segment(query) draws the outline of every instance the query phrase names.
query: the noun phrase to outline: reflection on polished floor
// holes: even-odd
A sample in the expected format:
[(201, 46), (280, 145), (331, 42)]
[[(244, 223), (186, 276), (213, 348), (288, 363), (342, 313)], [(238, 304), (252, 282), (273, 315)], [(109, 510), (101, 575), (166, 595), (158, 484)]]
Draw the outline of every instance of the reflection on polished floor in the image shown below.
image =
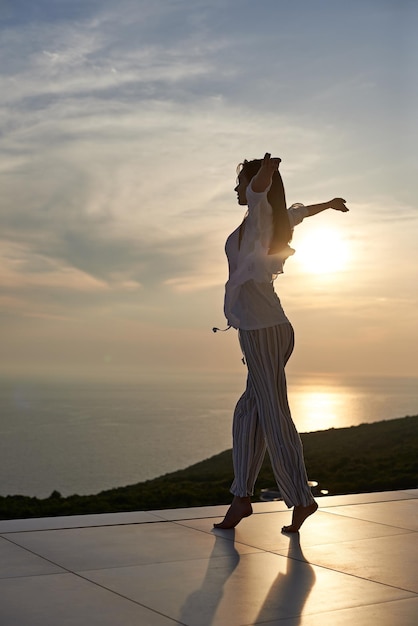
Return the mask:
[(298, 536), (284, 536), (279, 530), (291, 517), (282, 502), (261, 503), (254, 505), (255, 515), (242, 521), (234, 531), (213, 530), (213, 523), (223, 517), (225, 506), (173, 510), (6, 521), (0, 521), (0, 625), (5, 626), (170, 626), (178, 624), (189, 626), (352, 626), (415, 626), (418, 622), (418, 490), (411, 490), (319, 498), (320, 510), (308, 520)]

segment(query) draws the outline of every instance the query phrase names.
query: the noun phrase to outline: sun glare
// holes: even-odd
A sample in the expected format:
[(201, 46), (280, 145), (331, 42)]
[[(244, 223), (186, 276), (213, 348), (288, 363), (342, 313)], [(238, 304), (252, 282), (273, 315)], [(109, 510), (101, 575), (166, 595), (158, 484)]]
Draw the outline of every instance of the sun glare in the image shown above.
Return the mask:
[(339, 230), (332, 228), (321, 228), (310, 232), (295, 243), (296, 252), (295, 259), (300, 265), (304, 272), (319, 274), (330, 274), (340, 271), (346, 267), (349, 257), (349, 247), (347, 242)]

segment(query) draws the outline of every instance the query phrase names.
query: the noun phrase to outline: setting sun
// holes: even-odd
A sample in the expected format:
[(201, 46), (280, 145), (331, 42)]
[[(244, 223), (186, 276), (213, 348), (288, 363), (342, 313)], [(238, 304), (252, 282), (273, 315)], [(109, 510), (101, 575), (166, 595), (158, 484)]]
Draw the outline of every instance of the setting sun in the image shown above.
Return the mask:
[(310, 233), (305, 235), (300, 238), (295, 246), (296, 250), (295, 260), (299, 263), (304, 272), (319, 274), (328, 274), (340, 271), (346, 268), (349, 257), (349, 248), (348, 243), (342, 234), (338, 229), (325, 227), (312, 230)]

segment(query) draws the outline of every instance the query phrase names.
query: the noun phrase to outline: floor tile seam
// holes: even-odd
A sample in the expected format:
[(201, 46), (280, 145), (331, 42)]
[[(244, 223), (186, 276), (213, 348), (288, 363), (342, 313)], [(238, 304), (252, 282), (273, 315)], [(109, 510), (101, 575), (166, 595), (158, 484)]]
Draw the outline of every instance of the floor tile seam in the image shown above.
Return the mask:
[(205, 515), (207, 516), (197, 517), (188, 517), (172, 519), (167, 519), (161, 518), (161, 520), (157, 520), (157, 521), (173, 523), (186, 522), (199, 521), (207, 519), (218, 519), (222, 516), (209, 516)]
[[(301, 613), (281, 618), (275, 619), (274, 623), (284, 622), (295, 619), (303, 618), (309, 616), (317, 616), (337, 614), (344, 611), (349, 611), (360, 608), (376, 607), (382, 604), (389, 604), (392, 602), (401, 602), (411, 600), (410, 596), (405, 598), (393, 598), (390, 600), (385, 600), (363, 604), (359, 604), (321, 611), (316, 610), (304, 611), (303, 609)], [(263, 626), (263, 624), (270, 624), (272, 623), (271, 619), (263, 620), (264, 621), (250, 622), (252, 623), (245, 622), (245, 624), (240, 624), (240, 626)]]
[[(344, 507), (349, 506), (359, 506), (371, 504), (384, 504), (394, 502), (406, 502), (418, 499), (418, 495), (417, 498), (396, 498), (392, 500), (376, 500), (372, 502), (353, 503), (343, 504), (334, 504), (336, 505), (329, 504), (321, 508), (321, 498), (316, 498), (319, 505), (318, 512), (329, 513), (336, 514), (332, 511), (328, 511), (327, 509)], [(181, 522), (206, 519), (217, 519), (223, 515), (205, 515), (201, 517), (192, 517), (178, 518), (170, 520), (161, 519), (165, 521), (171, 521), (176, 523)], [(281, 508), (277, 510), (263, 511), (253, 511), (253, 515), (268, 515), (288, 512), (289, 508)]]
[[(221, 537), (226, 539), (229, 541), (233, 540), (234, 536), (234, 534), (232, 539), (226, 536), (213, 534), (214, 527), (210, 528), (210, 530), (207, 530), (199, 528), (195, 528), (194, 526), (190, 526), (189, 524), (196, 520), (191, 519), (193, 520), (179, 520), (173, 523), (176, 525), (181, 527), (182, 528), (186, 528), (208, 535), (214, 537)], [(234, 529), (230, 529), (228, 530), (232, 530)]]
[[(176, 620), (170, 616), (163, 613), (138, 601), (115, 590), (110, 588), (103, 584), (93, 580), (79, 572), (73, 570), (67, 569), (68, 573), (84, 581), (113, 595), (121, 598), (140, 607), (145, 609), (153, 613), (161, 616), (171, 621), (175, 624), (179, 626), (186, 626), (188, 625)], [(88, 570), (91, 571), (101, 571), (99, 570)], [(112, 569), (110, 568), (103, 568), (106, 569)]]
[[(380, 540), (389, 539), (395, 537), (402, 537), (411, 535), (416, 534), (416, 531), (408, 531), (387, 535), (372, 536), (366, 537), (361, 537), (354, 539), (340, 540), (332, 542), (315, 544), (308, 545), (303, 548), (307, 550), (316, 548), (320, 549), (329, 546), (343, 546), (346, 544), (358, 543), (373, 540)], [(270, 549), (265, 551), (271, 551)]]
[[(395, 502), (404, 502), (413, 501), (418, 499), (418, 495), (414, 497), (412, 494), (408, 494), (408, 497), (403, 497), (399, 496), (391, 499), (383, 499), (370, 500), (362, 502), (352, 502), (335, 504), (331, 503), (326, 505), (324, 508), (330, 508), (352, 506), (360, 506), (372, 504), (383, 504)], [(360, 494), (338, 494), (330, 497), (341, 498), (347, 496), (354, 495), (362, 495)], [(316, 497), (319, 507), (322, 497)], [(377, 492), (380, 493), (386, 493), (384, 492)]]
[[(330, 542), (318, 544), (312, 544), (306, 548), (310, 548), (330, 546), (336, 545), (339, 546), (343, 546), (347, 544), (363, 542), (374, 540), (382, 540), (398, 537), (404, 537), (417, 534), (417, 531), (413, 531), (404, 529), (399, 529), (398, 527), (386, 526), (389, 528), (396, 528), (399, 532), (390, 534), (378, 535), (373, 535), (365, 537), (361, 537), (341, 540)], [(380, 527), (385, 525), (379, 524)]]
[[(228, 553), (213, 556), (197, 556), (190, 558), (176, 558), (162, 561), (158, 560), (154, 560), (143, 562), (137, 562), (114, 565), (108, 565), (101, 567), (90, 567), (85, 569), (70, 570), (72, 569), (64, 568), (70, 573), (80, 573), (84, 571), (90, 571), (95, 572), (133, 568), (145, 568), (155, 566), (161, 566), (178, 564), (193, 563), (201, 561), (211, 562), (223, 559), (230, 559), (232, 554)], [(251, 556), (257, 556), (265, 554), (267, 551), (255, 547), (253, 552), (246, 552), (238, 555), (239, 559)], [(270, 553), (280, 557), (283, 555), (272, 553)]]
[[(190, 522), (196, 521), (218, 519), (224, 516), (222, 515), (205, 515), (207, 516), (191, 518), (189, 517), (185, 518), (181, 518), (170, 520), (166, 520), (179, 524), (186, 522)], [(258, 512), (254, 510), (251, 516), (253, 519), (254, 516), (263, 515), (269, 515), (282, 513), (286, 513), (290, 510), (288, 508), (284, 509), (268, 511), (262, 511)]]
[[(256, 546), (251, 543), (241, 540), (237, 540), (234, 533), (229, 537), (223, 534), (212, 534), (213, 528), (208, 531), (208, 530), (197, 528), (192, 527), (185, 524), (178, 523), (178, 525), (187, 528), (192, 528), (192, 529), (212, 537), (220, 538), (225, 539), (234, 545), (238, 545), (248, 547), (253, 549), (259, 552), (271, 552), (271, 550), (266, 549), (259, 546)], [(223, 530), (227, 532), (235, 529), (217, 529), (221, 531)], [(184, 520), (187, 521), (194, 521), (192, 520)]]
[[(81, 579), (112, 594), (120, 597), (139, 606), (173, 621), (173, 624), (177, 624), (181, 626), (188, 626), (156, 610), (130, 598), (91, 579), (81, 573), (64, 566), (58, 564), (50, 559), (46, 558), (30, 549), (20, 546), (14, 542), (9, 540), (12, 544), (22, 548), (26, 551), (61, 569), (63, 571), (53, 573), (32, 575), (23, 577), (13, 577), (13, 579), (18, 579), (43, 576), (49, 576), (69, 574)], [(103, 569), (114, 569), (112, 568), (100, 568), (100, 570), (88, 570), (91, 571), (99, 571)], [(8, 580), (7, 578), (2, 580)]]
[[(55, 574), (67, 573), (71, 573), (71, 570), (63, 566), (35, 551), (12, 540), (8, 538), (4, 537), (4, 539), (10, 543), (10, 544), (15, 546), (36, 557), (54, 566), (59, 568), (63, 572), (55, 572)], [(40, 575), (45, 575), (43, 574), (37, 574)]]
[(62, 576), (67, 575), (73, 573), (59, 566), (62, 571), (51, 572), (29, 573), (21, 575), (0, 576), (0, 587), (2, 582), (2, 581), (13, 580), (22, 580), (27, 579), (47, 577)]
[[(213, 529), (207, 530), (191, 527), (186, 524), (182, 524), (178, 523), (178, 525), (184, 528), (190, 528), (199, 532), (212, 537), (225, 539), (234, 545), (244, 546), (252, 549), (259, 553), (268, 552), (263, 548), (258, 547), (260, 546), (254, 546), (251, 544), (241, 540), (236, 540), (235, 536), (234, 534), (231, 538), (227, 536), (219, 534), (212, 534)], [(223, 529), (227, 531), (232, 529)], [(245, 556), (243, 554), (239, 556)], [(184, 521), (189, 521), (188, 519)]]
[(338, 515), (348, 520), (353, 520), (370, 523), (391, 528), (395, 528), (402, 531), (406, 531), (408, 533), (414, 533), (418, 532), (417, 529), (407, 528), (398, 525), (381, 522), (375, 520), (371, 520), (365, 519), (361, 517), (351, 516), (341, 514), (330, 511), (327, 511), (318, 509), (318, 512), (327, 513), (334, 515)]
[[(227, 536), (212, 533), (216, 529), (213, 527), (207, 530), (189, 525), (191, 523), (195, 520), (180, 520), (173, 523), (177, 526), (195, 531), (213, 537), (217, 538), (218, 537), (223, 538), (230, 542), (235, 543), (235, 534), (233, 534), (231, 538)], [(224, 529), (227, 530), (235, 530), (233, 529)], [(243, 542), (238, 542), (241, 543)], [(245, 545), (247, 544), (242, 544)]]
[(174, 520), (167, 520), (162, 518), (160, 519), (151, 520), (140, 522), (127, 522), (108, 524), (98, 524), (74, 526), (62, 526), (58, 528), (36, 528), (4, 531), (0, 533), (0, 537), (5, 537), (5, 535), (13, 535), (38, 532), (50, 532), (66, 530), (77, 530), (90, 529), (113, 528), (119, 526), (138, 526), (159, 523), (169, 523)]
[[(158, 522), (168, 522), (187, 521), (195, 519), (215, 519), (221, 516), (216, 515), (203, 515), (202, 517), (188, 518), (168, 519), (153, 512), (149, 514), (157, 518), (154, 520), (149, 520), (133, 522), (121, 522), (109, 524), (94, 524), (71, 526), (63, 526), (59, 528), (51, 528), (27, 529), (4, 531), (0, 536), (4, 534), (11, 534), (29, 532), (45, 532), (55, 530), (65, 530), (89, 528), (96, 528), (120, 526), (150, 524)], [(327, 504), (323, 509), (351, 506), (374, 504), (382, 504), (394, 502), (404, 502), (418, 500), (418, 494), (415, 498), (411, 493), (411, 497), (405, 498), (400, 497), (389, 500), (375, 500), (366, 502), (362, 502), (342, 504)], [(254, 515), (264, 515), (266, 514), (288, 512), (287, 508), (268, 511), (254, 511)], [(320, 511), (327, 512), (321, 509), (321, 498), (317, 498)], [(334, 497), (343, 497), (350, 494), (341, 494)], [(31, 519), (29, 518), (18, 518), (21, 519)], [(222, 505), (213, 505), (216, 506), (224, 506)], [(118, 513), (114, 513), (116, 516)]]
[[(387, 600), (384, 600), (352, 606), (325, 610), (313, 610), (303, 611), (300, 615), (281, 618), (277, 621), (284, 621), (301, 617), (314, 616), (322, 616), (336, 614), (360, 608), (373, 607), (388, 604), (395, 602), (401, 602), (411, 600), (411, 596)], [(262, 626), (262, 624), (267, 624), (271, 623), (271, 619), (266, 621), (261, 621), (250, 624), (243, 624), (240, 626)]]
[[(268, 549), (257, 546), (242, 540), (237, 540), (234, 533), (229, 537), (222, 534), (212, 534), (213, 529), (207, 530), (202, 529), (198, 528), (194, 528), (184, 524), (178, 524), (185, 528), (192, 528), (197, 531), (210, 536), (213, 537), (225, 539), (234, 545), (244, 546), (252, 549), (256, 551), (256, 552), (242, 554), (239, 556), (244, 556), (247, 554), (261, 553), (265, 553), (278, 554)], [(235, 529), (218, 529), (227, 532)]]
[[(176, 523), (181, 522), (191, 522), (195, 520), (198, 521), (209, 519), (207, 520), (218, 519), (224, 517), (224, 513), (220, 515), (205, 515), (201, 517), (189, 517), (179, 518), (168, 520), (162, 518), (162, 521), (168, 521)], [(259, 511), (261, 512), (253, 511), (252, 516), (257, 515), (273, 514), (280, 513), (284, 513), (288, 511), (288, 509), (284, 509), (277, 511)]]
[[(328, 508), (352, 506), (361, 506), (370, 505), (385, 504), (398, 503), (413, 502), (417, 500), (418, 496), (413, 496), (409, 494), (407, 497), (396, 497), (389, 499), (383, 499), (369, 500), (361, 502), (351, 502), (335, 504), (331, 503), (326, 505), (324, 508)], [(345, 497), (342, 495), (334, 497), (339, 498)], [(319, 503), (322, 498), (316, 498)]]
[[(215, 518), (219, 517), (224, 514), (222, 513), (219, 515), (208, 514), (196, 515), (196, 517), (177, 517), (172, 519), (168, 519), (161, 514), (161, 515), (157, 513), (153, 512), (149, 514), (151, 514), (157, 518), (162, 520), (169, 521), (182, 521), (192, 519), (198, 519)], [(173, 511), (181, 511), (182, 509), (165, 509), (164, 512)], [(197, 511), (203, 507), (194, 507)], [(220, 508), (224, 506), (226, 507), (228, 505), (219, 505)], [(188, 509), (183, 509), (189, 511), (192, 509)], [(213, 506), (218, 506), (217, 504)]]
[[(139, 567), (157, 564), (166, 564), (190, 562), (202, 560), (207, 560), (207, 557), (200, 556), (191, 558), (175, 559), (167, 561), (154, 561), (142, 563), (134, 563), (112, 566), (108, 566), (97, 568), (89, 568), (89, 571), (99, 571), (109, 569), (116, 569), (130, 567)], [(37, 552), (5, 537), (8, 542), (37, 557), (61, 569), (63, 573), (77, 574), (77, 572), (48, 558)], [(265, 550), (239, 542), (234, 542), (247, 547), (253, 548), (254, 552), (242, 554), (240, 557), (245, 556), (248, 554), (255, 554), (264, 553)], [(210, 534), (205, 531), (184, 526), (182, 528), (188, 528), (204, 534)], [(224, 558), (230, 556), (226, 554), (214, 558)], [(231, 543), (235, 543), (228, 539), (227, 539)]]
[[(309, 545), (304, 549), (334, 545), (342, 545), (346, 543), (350, 543), (360, 541), (367, 541), (371, 539), (384, 539), (388, 537), (396, 537), (409, 535), (414, 534), (418, 531), (406, 531), (395, 534), (378, 536), (369, 537), (365, 537), (343, 541), (339, 540), (331, 543)], [(234, 537), (231, 538), (225, 537), (227, 539), (232, 543), (237, 544), (251, 548), (253, 548), (261, 552), (269, 553), (278, 554), (287, 558), (287, 554), (282, 554), (281, 552), (275, 551), (269, 548), (263, 548), (241, 540), (238, 540)], [(210, 530), (209, 532), (201, 529), (195, 529), (210, 535), (211, 534)], [(223, 537), (223, 535), (215, 535), (218, 537)]]
[[(307, 564), (311, 566), (345, 575), (359, 580), (366, 581), (386, 587), (407, 593), (418, 597), (418, 592), (410, 589), (405, 589), (401, 587), (387, 583), (375, 580), (349, 572), (343, 571), (337, 568), (326, 566), (322, 564), (314, 562), (305, 558), (299, 558), (290, 555), (286, 555), (285, 558), (292, 559), (292, 560)], [(285, 556), (275, 551), (275, 555)]]
[[(232, 543), (254, 549), (260, 552), (279, 554), (286, 557), (287, 555), (282, 554), (273, 550), (254, 545), (251, 543), (236, 539), (234, 534), (230, 538), (226, 536), (217, 534), (212, 536), (212, 530), (207, 530), (198, 528), (194, 528), (190, 526), (176, 522), (180, 526), (184, 528), (191, 528), (197, 531), (211, 536), (220, 537), (224, 538)], [(352, 543), (352, 541), (366, 541), (372, 539), (382, 539), (388, 536), (367, 537), (360, 538), (353, 540), (339, 541), (331, 543), (321, 544), (316, 544), (308, 547), (312, 547), (330, 545), (342, 545), (346, 543)], [(417, 531), (410, 531), (403, 529), (399, 529), (401, 532), (389, 535), (389, 537), (395, 537), (413, 534)], [(346, 518), (350, 520), (354, 518)], [(194, 520), (186, 520), (190, 522)]]
[[(189, 518), (167, 519), (163, 517), (157, 517), (153, 520), (140, 521), (136, 522), (121, 522), (105, 524), (94, 524), (71, 526), (67, 526), (63, 525), (58, 528), (35, 528), (11, 530), (0, 532), (0, 537), (6, 538), (6, 535), (14, 535), (37, 532), (52, 532), (66, 530), (77, 530), (107, 528), (114, 528), (120, 526), (139, 526), (150, 525), (158, 523), (174, 523), (198, 521), (206, 519), (217, 519), (222, 516), (213, 515), (207, 516)], [(343, 517), (384, 525), (406, 530), (410, 532), (416, 532), (416, 529), (406, 528), (372, 520), (365, 520), (361, 518), (340, 514)], [(340, 508), (347, 506), (357, 506), (357, 504), (348, 504), (346, 505), (328, 505), (323, 508), (319, 507), (318, 511), (327, 514), (339, 514), (329, 509)], [(287, 509), (275, 511), (266, 511), (254, 512), (253, 515), (268, 515), (282, 513), (287, 513)], [(365, 504), (375, 504), (392, 502), (394, 501), (381, 501), (377, 502), (359, 503), (360, 505)], [(407, 502), (407, 499), (402, 499), (395, 502)]]
[[(138, 512), (149, 513), (157, 518), (154, 520), (148, 520), (141, 522), (121, 522), (114, 524), (96, 524), (85, 526), (64, 526), (58, 529), (52, 528), (31, 529), (29, 530), (24, 529), (18, 530), (4, 531), (7, 533), (32, 532), (37, 531), (60, 530), (64, 529), (83, 528), (125, 525), (131, 525), (154, 523), (157, 521), (180, 521), (192, 519), (210, 519), (220, 517), (215, 515), (205, 515), (201, 517), (191, 518), (179, 518), (179, 520), (169, 520), (157, 514), (153, 511), (140, 511)], [(418, 494), (415, 496), (407, 490), (400, 490), (401, 493), (408, 493), (409, 498), (395, 497), (390, 500), (376, 500), (365, 502), (361, 502), (342, 504), (328, 504), (323, 508), (330, 508), (361, 505), (368, 504), (373, 504), (408, 501), (413, 501), (418, 499)], [(254, 514), (259, 515), (282, 512), (286, 512), (288, 508), (284, 508), (277, 511), (254, 511)], [(356, 495), (359, 494), (335, 494), (335, 498), (341, 498), (345, 496)], [(30, 518), (18, 518), (9, 521), (18, 521), (24, 519), (32, 519)], [(321, 511), (320, 503), (322, 498), (318, 496), (317, 500)], [(125, 512), (116, 512), (112, 515), (117, 515)], [(323, 496), (328, 498), (334, 496)], [(100, 512), (94, 515), (101, 515)], [(213, 505), (216, 506), (225, 506), (223, 505)], [(386, 493), (384, 492), (375, 492), (378, 493)], [(167, 510), (175, 510), (173, 509), (164, 509)], [(198, 509), (201, 507), (193, 507)], [(9, 520), (0, 520), (1, 521), (7, 521)]]

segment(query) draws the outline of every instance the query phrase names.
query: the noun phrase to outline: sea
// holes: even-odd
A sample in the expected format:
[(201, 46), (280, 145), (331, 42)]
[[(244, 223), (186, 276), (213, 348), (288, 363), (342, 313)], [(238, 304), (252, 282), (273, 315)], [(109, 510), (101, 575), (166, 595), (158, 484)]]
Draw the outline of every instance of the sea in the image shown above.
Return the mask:
[[(145, 481), (186, 467), (224, 451), (232, 446), (231, 427), (234, 406), (244, 387), (244, 375), (222, 373), (218, 375), (193, 375), (142, 381), (82, 381), (11, 378), (0, 380), (0, 496), (15, 495), (47, 497), (55, 490), (64, 496), (75, 494), (94, 494), (104, 490)], [(293, 418), (300, 433), (352, 426), (418, 414), (418, 378), (312, 375), (294, 375), (288, 378), (289, 400)]]

